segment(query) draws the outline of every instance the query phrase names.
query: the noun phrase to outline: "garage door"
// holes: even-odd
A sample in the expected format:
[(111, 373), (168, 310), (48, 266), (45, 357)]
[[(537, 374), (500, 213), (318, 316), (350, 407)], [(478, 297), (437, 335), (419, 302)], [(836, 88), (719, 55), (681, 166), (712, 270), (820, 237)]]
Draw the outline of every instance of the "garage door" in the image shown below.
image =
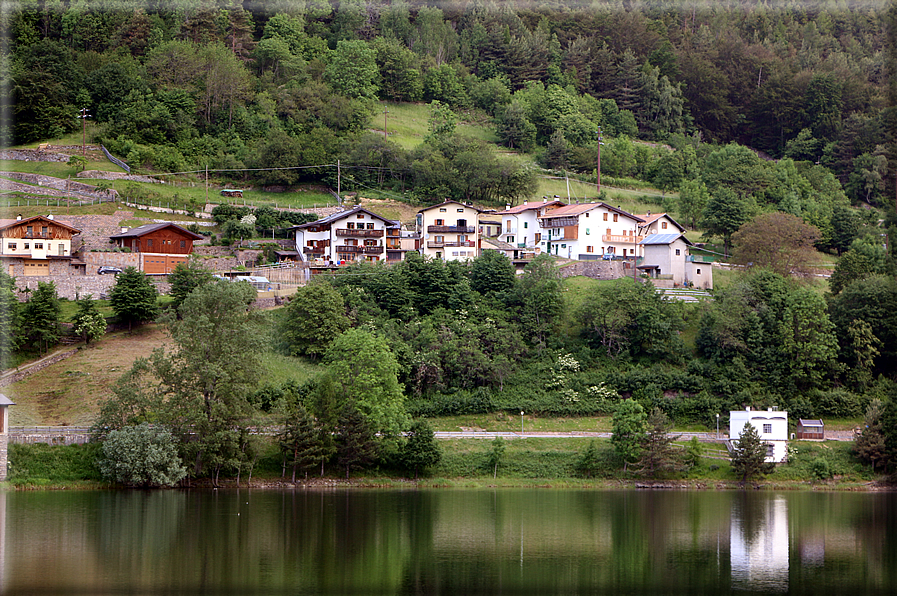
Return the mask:
[(144, 272), (148, 275), (165, 275), (171, 272), (176, 267), (178, 263), (186, 263), (189, 257), (182, 255), (177, 256), (161, 255), (148, 255), (144, 254)]
[(49, 275), (49, 261), (29, 260), (24, 260), (24, 276), (45, 276)]

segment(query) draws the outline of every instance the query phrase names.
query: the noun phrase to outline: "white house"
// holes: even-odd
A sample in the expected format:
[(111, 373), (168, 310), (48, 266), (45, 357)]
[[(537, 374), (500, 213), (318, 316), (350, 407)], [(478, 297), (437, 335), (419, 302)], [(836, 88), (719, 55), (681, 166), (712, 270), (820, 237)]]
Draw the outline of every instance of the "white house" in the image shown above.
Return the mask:
[(604, 203), (586, 203), (563, 206), (546, 212), (540, 218), (542, 236), (539, 245), (542, 250), (556, 256), (583, 260), (603, 255), (611, 255), (627, 257), (635, 257), (638, 249), (638, 227), (645, 221), (639, 217)]
[(767, 446), (767, 454), (766, 461), (778, 463), (786, 461), (787, 455), (788, 426), (787, 413), (770, 407), (766, 411), (760, 410), (753, 410), (749, 408), (743, 411), (730, 411), (729, 441), (738, 440), (746, 425), (750, 424), (756, 429), (760, 438)]
[(638, 269), (647, 272), (654, 279), (670, 279), (675, 286), (691, 284), (699, 288), (712, 289), (712, 264), (696, 260), (690, 255), (689, 248), (694, 244), (684, 236), (677, 232), (666, 234), (650, 234), (641, 239), (639, 243), (644, 258)]
[(637, 216), (643, 219), (644, 223), (640, 224), (639, 229), (639, 235), (646, 236), (653, 234), (664, 234), (677, 233), (684, 234), (687, 230), (675, 221), (668, 213), (659, 213), (653, 214), (649, 212), (646, 214), (637, 214)]
[(450, 200), (420, 210), (417, 215), (417, 230), (419, 237), (418, 250), (424, 256), (446, 260), (466, 260), (476, 258), (479, 254), (478, 218), (482, 210), (466, 204)]
[(340, 212), (316, 221), (292, 227), (295, 237), (296, 248), (301, 261), (345, 264), (362, 260), (375, 261), (387, 259), (387, 250), (400, 251), (400, 223), (386, 219), (361, 207), (356, 207), (348, 211)]
[(500, 240), (526, 252), (539, 253), (545, 247), (541, 245), (547, 234), (540, 226), (539, 219), (552, 210), (565, 206), (561, 200), (545, 200), (534, 202), (525, 201), (522, 205), (507, 208), (503, 211), (496, 214), (501, 220)]

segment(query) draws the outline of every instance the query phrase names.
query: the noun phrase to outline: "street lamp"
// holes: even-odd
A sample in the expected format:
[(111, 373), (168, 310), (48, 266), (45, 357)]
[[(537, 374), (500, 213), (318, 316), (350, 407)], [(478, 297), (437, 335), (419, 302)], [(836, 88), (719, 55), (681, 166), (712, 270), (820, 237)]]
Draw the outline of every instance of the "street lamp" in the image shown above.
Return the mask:
[(716, 415), (717, 428), (716, 437), (718, 441), (719, 439), (719, 422), (720, 416), (718, 412)]
[(521, 418), (521, 436), (524, 432), (524, 420), (523, 415), (524, 417), (524, 411), (521, 410), (520, 414)]

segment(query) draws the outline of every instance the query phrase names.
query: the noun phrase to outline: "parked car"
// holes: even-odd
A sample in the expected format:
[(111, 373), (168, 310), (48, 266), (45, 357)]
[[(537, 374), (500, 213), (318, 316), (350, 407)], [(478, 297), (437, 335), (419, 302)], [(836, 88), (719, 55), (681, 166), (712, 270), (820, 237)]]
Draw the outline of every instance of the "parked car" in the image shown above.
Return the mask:
[(100, 266), (98, 269), (98, 274), (102, 275), (105, 274), (111, 274), (116, 275), (122, 273), (122, 269), (112, 266)]

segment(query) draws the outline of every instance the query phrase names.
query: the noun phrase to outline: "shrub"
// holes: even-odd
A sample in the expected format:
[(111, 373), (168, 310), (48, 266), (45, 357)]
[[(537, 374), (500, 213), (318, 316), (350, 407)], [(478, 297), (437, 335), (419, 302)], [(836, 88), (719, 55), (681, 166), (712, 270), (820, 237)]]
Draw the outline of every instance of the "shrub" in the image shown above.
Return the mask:
[(143, 423), (137, 426), (128, 427), (110, 432), (102, 448), (102, 456), (98, 464), (103, 476), (114, 482), (131, 486), (172, 486), (186, 476), (186, 471), (178, 456), (175, 439), (167, 429), (155, 427), (147, 423)]
[(32, 484), (49, 484), (57, 482), (66, 482), (91, 480), (98, 481), (102, 479), (97, 466), (97, 457), (99, 446), (94, 444), (61, 446), (38, 443), (33, 444), (9, 444), (9, 480), (15, 485)]

